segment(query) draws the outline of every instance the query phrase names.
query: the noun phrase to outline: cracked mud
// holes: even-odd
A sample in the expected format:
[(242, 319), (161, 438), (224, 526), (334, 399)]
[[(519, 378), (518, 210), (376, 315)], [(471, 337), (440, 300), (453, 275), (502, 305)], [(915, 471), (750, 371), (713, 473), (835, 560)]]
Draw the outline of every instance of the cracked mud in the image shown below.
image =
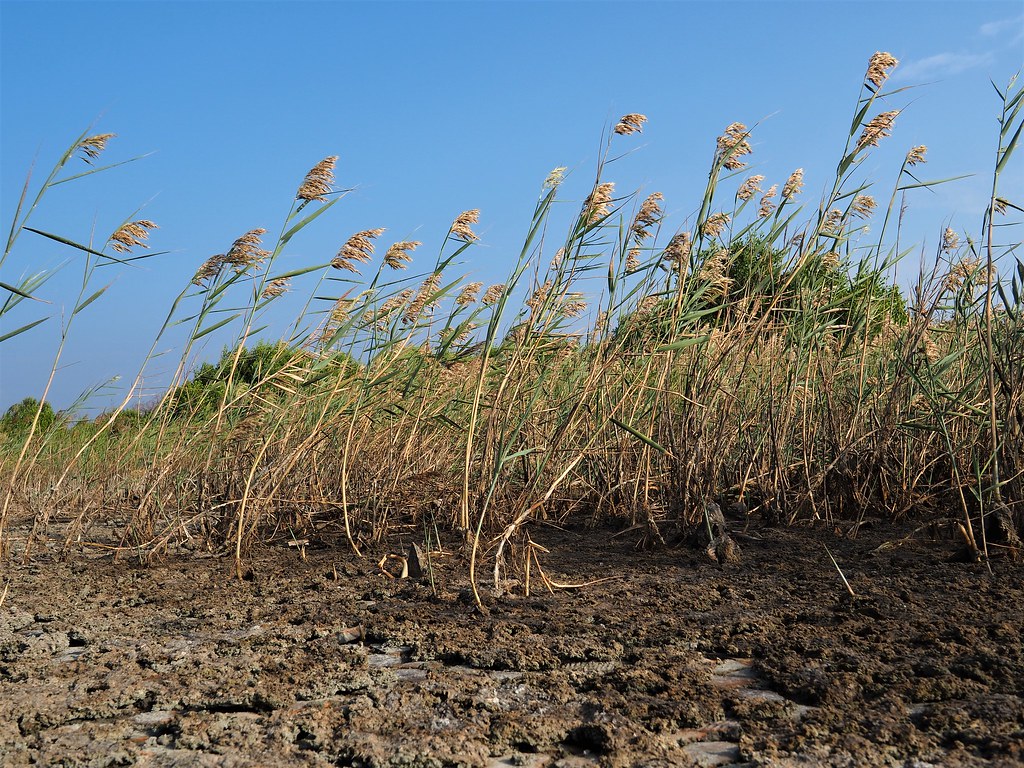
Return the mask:
[[(381, 555), (412, 543), (408, 538), (359, 560), (343, 549), (273, 550), (254, 556), (248, 580), (235, 580), (230, 559), (171, 559), (150, 567), (82, 556), (8, 567), (0, 587), (10, 584), (0, 612), (0, 753), (3, 765), (125, 766), (561, 766), (834, 766), (1024, 765), (1024, 571), (1018, 563), (996, 562), (991, 576), (984, 566), (946, 563), (950, 543), (915, 540), (874, 553), (896, 534), (867, 532), (854, 541), (806, 530), (760, 530), (742, 539), (743, 563), (722, 570), (687, 548), (639, 552), (628, 538), (536, 526), (530, 536), (551, 551), (540, 559), (547, 574), (561, 582), (614, 578), (582, 589), (547, 592), (535, 578), (531, 595), (484, 596), (483, 612), (472, 602), (462, 555), (433, 556), (434, 590), (427, 581), (391, 580), (376, 567)], [(858, 596), (849, 598), (821, 543), (826, 542)]]

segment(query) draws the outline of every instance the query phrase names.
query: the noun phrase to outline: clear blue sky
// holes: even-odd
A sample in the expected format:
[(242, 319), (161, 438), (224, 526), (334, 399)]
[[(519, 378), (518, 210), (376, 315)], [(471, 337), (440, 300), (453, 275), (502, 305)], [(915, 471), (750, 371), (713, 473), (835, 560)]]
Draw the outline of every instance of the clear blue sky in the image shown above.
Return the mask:
[[(133, 269), (109, 270), (114, 286), (76, 319), (50, 399), (64, 408), (83, 390), (117, 374), (131, 381), (173, 298), (208, 256), (224, 252), (238, 235), (259, 225), (276, 232), (306, 171), (325, 155), (339, 155), (336, 184), (356, 190), (287, 248), (281, 269), (328, 261), (352, 232), (387, 226), (378, 255), (395, 239), (422, 239), (421, 262), (432, 260), (451, 220), (464, 209), (481, 208), (480, 243), (463, 269), (484, 282), (501, 281), (521, 245), (540, 184), (553, 167), (564, 165), (573, 171), (562, 192), (574, 213), (592, 181), (602, 132), (624, 112), (643, 112), (650, 119), (642, 136), (617, 138), (616, 148), (637, 150), (608, 170), (618, 192), (665, 193), (668, 234), (684, 227), (697, 209), (717, 135), (733, 121), (754, 125), (751, 170), (781, 184), (797, 166), (806, 169), (805, 204), (812, 210), (835, 169), (868, 59), (875, 51), (889, 51), (901, 60), (890, 85), (922, 85), (887, 104), (907, 110), (862, 169), (880, 200), (887, 199), (902, 157), (912, 145), (929, 145), (925, 179), (974, 173), (975, 177), (911, 197), (907, 231), (930, 256), (942, 227), (978, 232), (993, 163), (998, 103), (989, 78), (1002, 85), (1024, 64), (1024, 3), (1020, 2), (468, 2), (285, 3), (269, 2), (0, 2), (2, 33), (2, 178), (0, 220), (7, 231), (28, 168), (44, 172), (82, 130), (117, 133), (103, 157), (107, 163), (151, 152), (141, 161), (53, 190), (39, 211), (34, 225), (80, 241), (102, 240), (129, 216), (159, 223), (150, 240), (153, 250), (170, 251)], [(11, 283), (32, 269), (72, 261), (42, 292), (59, 316), (28, 333), (0, 344), (0, 408), (42, 391), (55, 350), (61, 303), (72, 300), (80, 275), (76, 253), (26, 232), (0, 276)], [(1018, 160), (1003, 179), (1003, 196), (1024, 200), (1024, 175)], [(146, 386), (152, 395), (177, 356), (153, 364)], [(0, 329), (0, 335), (36, 317), (36, 308), (24, 305)], [(207, 360), (218, 355), (222, 338), (204, 350)]]

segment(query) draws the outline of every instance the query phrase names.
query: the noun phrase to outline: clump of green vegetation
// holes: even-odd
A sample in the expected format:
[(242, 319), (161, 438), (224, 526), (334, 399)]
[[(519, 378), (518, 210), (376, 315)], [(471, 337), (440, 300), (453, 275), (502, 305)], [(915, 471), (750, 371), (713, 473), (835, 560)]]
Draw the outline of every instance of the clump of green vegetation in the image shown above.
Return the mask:
[(9, 407), (0, 420), (0, 432), (11, 435), (26, 435), (34, 426), (37, 430), (44, 433), (50, 429), (58, 419), (57, 415), (51, 405), (47, 402), (41, 403), (33, 397), (26, 397), (21, 401)]
[[(987, 550), (985, 515), (1024, 499), (1020, 457), (1024, 456), (1023, 262), (992, 237), (997, 218), (1021, 209), (998, 196), (998, 181), (1020, 138), (1024, 90), (1014, 82), (1003, 92), (991, 201), (978, 238), (945, 232), (931, 272), (906, 299), (893, 283), (899, 200), (942, 181), (920, 181), (926, 147), (910, 147), (884, 206), (858, 172), (865, 157), (892, 132), (898, 112), (876, 106), (895, 59), (880, 53), (871, 58), (830, 192), (807, 214), (802, 203), (803, 169), (769, 186), (761, 175), (744, 175), (752, 130), (734, 122), (716, 140), (705, 194), (689, 227), (663, 239), (663, 195), (617, 197), (609, 173), (612, 146), (643, 130), (644, 115), (626, 115), (612, 130), (591, 191), (557, 237), (555, 209), (565, 169), (556, 169), (541, 186), (520, 252), (502, 283), (486, 287), (456, 272), (460, 257), (477, 243), (478, 210), (455, 216), (425, 267), (405, 277), (421, 242), (397, 241), (375, 256), (382, 228), (353, 233), (330, 262), (280, 273), (277, 260), (292, 240), (344, 197), (333, 190), (334, 156), (311, 168), (288, 207), (278, 241), (264, 247), (265, 230), (252, 229), (199, 267), (190, 284), (173, 300), (162, 330), (187, 322), (191, 331), (167, 395), (123, 429), (126, 404), (43, 454), (38, 422), (0, 462), (9, 483), (0, 518), (0, 548), (30, 557), (56, 508), (87, 511), (61, 520), (69, 547), (96, 521), (120, 521), (117, 548), (151, 555), (201, 540), (242, 560), (257, 543), (314, 535), (346, 542), (358, 553), (398, 523), (461, 532), (470, 542), (473, 581), (486, 560), (499, 586), (504, 567), (524, 567), (535, 550), (523, 544), (535, 519), (609, 520), (643, 528), (657, 541), (664, 526), (697, 526), (710, 499), (734, 499), (778, 521), (919, 517), (955, 519), (972, 548)], [(315, 283), (302, 313), (276, 343), (267, 341), (262, 319), (271, 303), (307, 274)], [(217, 361), (188, 372), (195, 346), (210, 334), (229, 330), (236, 336)], [(118, 253), (140, 247), (153, 222), (128, 222), (135, 227), (108, 241)], [(16, 515), (33, 519), (32, 533), (15, 542), (9, 524)], [(60, 239), (99, 262), (113, 256)], [(6, 288), (16, 298), (39, 289), (39, 282)], [(866, 247), (864, 221), (882, 219)], [(101, 295), (85, 291), (75, 313)]]

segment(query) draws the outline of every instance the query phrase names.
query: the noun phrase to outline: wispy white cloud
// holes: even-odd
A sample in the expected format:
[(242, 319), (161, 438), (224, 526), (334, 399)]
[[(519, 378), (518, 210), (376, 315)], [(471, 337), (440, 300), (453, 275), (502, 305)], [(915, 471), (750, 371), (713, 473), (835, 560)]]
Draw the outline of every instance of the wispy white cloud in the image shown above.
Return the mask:
[(905, 81), (910, 80), (919, 82), (953, 76), (972, 69), (993, 65), (995, 61), (994, 55), (989, 52), (976, 54), (972, 53), (959, 53), (947, 52), (904, 63), (894, 74), (893, 80)]
[(981, 26), (978, 31), (982, 35), (988, 37), (994, 37), (999, 35), (1006, 31), (1014, 33), (1014, 39), (1019, 40), (1024, 34), (1024, 13), (1015, 17), (986, 23)]

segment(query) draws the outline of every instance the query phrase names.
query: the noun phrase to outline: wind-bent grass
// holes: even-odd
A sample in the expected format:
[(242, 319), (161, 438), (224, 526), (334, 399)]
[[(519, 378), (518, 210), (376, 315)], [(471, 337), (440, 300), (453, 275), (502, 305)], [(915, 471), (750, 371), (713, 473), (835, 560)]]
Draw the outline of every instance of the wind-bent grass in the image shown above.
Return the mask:
[[(539, 556), (525, 529), (537, 520), (610, 520), (643, 529), (648, 541), (664, 542), (663, 528), (701, 525), (707, 500), (735, 500), (779, 523), (915, 517), (956, 521), (973, 549), (988, 554), (989, 511), (1020, 526), (1024, 443), (1024, 342), (1021, 313), (1024, 269), (1015, 244), (999, 246), (997, 218), (1022, 209), (997, 195), (998, 181), (1021, 136), (1023, 91), (1015, 82), (999, 93), (1002, 109), (991, 202), (978, 240), (948, 230), (909, 300), (892, 285), (894, 267), (906, 253), (889, 244), (909, 195), (944, 181), (921, 181), (926, 147), (911, 147), (891, 189), (876, 239), (865, 248), (863, 228), (878, 208), (859, 164), (892, 130), (899, 111), (875, 111), (894, 59), (880, 53), (872, 58), (828, 195), (809, 216), (802, 216), (802, 169), (768, 187), (760, 175), (742, 177), (752, 129), (735, 122), (718, 138), (698, 212), (687, 229), (663, 238), (662, 195), (615, 197), (612, 149), (643, 127), (643, 115), (626, 115), (609, 135), (591, 190), (562, 236), (552, 218), (565, 169), (557, 169), (543, 184), (519, 255), (503, 283), (486, 288), (453, 271), (475, 241), (479, 211), (465, 211), (450, 224), (429, 270), (405, 277), (418, 242), (394, 242), (368, 277), (381, 228), (354, 233), (332, 261), (278, 275), (273, 266), (290, 241), (337, 203), (331, 156), (313, 168), (297, 190), (275, 244), (263, 249), (263, 229), (244, 233), (225, 254), (209, 259), (173, 303), (161, 332), (181, 324), (191, 329), (170, 388), (149, 414), (125, 412), (130, 396), (99, 424), (8, 434), (0, 458), (7, 486), (0, 528), (0, 546), (28, 558), (60, 523), (65, 547), (93, 543), (144, 556), (200, 545), (231, 553), (238, 565), (261, 541), (344, 540), (356, 553), (397, 527), (458, 533), (467, 544), (474, 590), (481, 562), (489, 559), (498, 591), (507, 569), (525, 569)], [(264, 312), (294, 278), (320, 273), (302, 312), (278, 344), (260, 343)], [(235, 340), (220, 362), (186, 375), (194, 345), (214, 332), (236, 328)], [(37, 278), (6, 289), (15, 305), (42, 284)], [(75, 306), (82, 309), (102, 294), (84, 289)], [(117, 540), (98, 542), (103, 525), (116, 527)], [(9, 523), (25, 519), (33, 524), (16, 536)]]

